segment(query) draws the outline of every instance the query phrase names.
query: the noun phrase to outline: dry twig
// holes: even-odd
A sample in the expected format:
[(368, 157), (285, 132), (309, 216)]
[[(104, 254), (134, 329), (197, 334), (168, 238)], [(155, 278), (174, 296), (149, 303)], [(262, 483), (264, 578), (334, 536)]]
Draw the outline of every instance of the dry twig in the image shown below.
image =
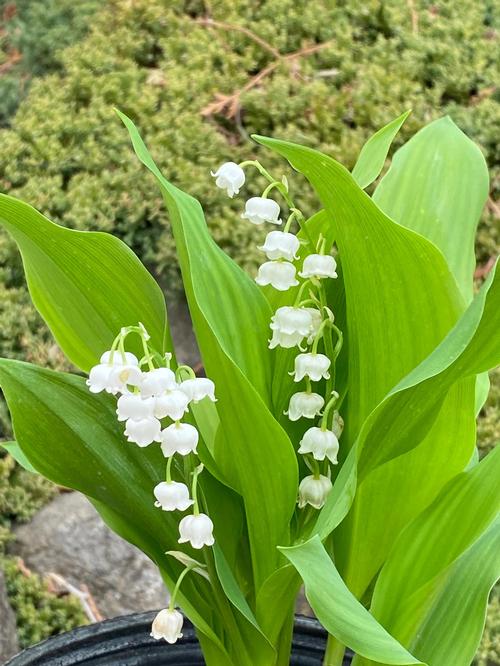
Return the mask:
[(52, 588), (53, 593), (58, 594), (62, 591), (70, 594), (78, 599), (85, 614), (91, 623), (94, 623), (104, 619), (98, 609), (96, 604), (87, 586), (82, 584), (80, 589), (68, 582), (65, 578), (58, 574), (54, 573), (49, 573), (47, 576), (47, 582)]
[(209, 18), (195, 20), (196, 23), (205, 27), (240, 32), (259, 45), (265, 50), (273, 55), (275, 59), (254, 76), (240, 89), (228, 95), (217, 93), (215, 101), (203, 108), (201, 112), (202, 116), (210, 116), (216, 114), (223, 114), (227, 119), (234, 118), (239, 113), (241, 96), (261, 83), (261, 81), (272, 73), (283, 63), (287, 63), (292, 70), (297, 59), (316, 53), (332, 44), (333, 40), (319, 44), (307, 46), (289, 54), (282, 54), (271, 45), (250, 30), (242, 26), (233, 25), (215, 21)]

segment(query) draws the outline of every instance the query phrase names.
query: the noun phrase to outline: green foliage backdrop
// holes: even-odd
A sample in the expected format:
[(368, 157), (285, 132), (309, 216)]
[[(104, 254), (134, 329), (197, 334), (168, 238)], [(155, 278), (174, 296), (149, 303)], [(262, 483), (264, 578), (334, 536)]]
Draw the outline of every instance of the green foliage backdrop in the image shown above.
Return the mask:
[[(111, 231), (126, 241), (142, 257), (167, 291), (177, 295), (180, 287), (173, 243), (157, 188), (132, 158), (127, 138), (111, 107), (116, 105), (136, 120), (160, 168), (178, 185), (202, 200), (213, 237), (244, 267), (252, 272), (258, 257), (254, 249), (262, 231), (239, 223), (240, 202), (231, 202), (213, 186), (209, 171), (223, 161), (244, 159), (260, 151), (247, 137), (254, 132), (300, 142), (328, 153), (352, 168), (363, 141), (374, 131), (407, 108), (414, 109), (395, 143), (395, 148), (426, 123), (446, 112), (483, 150), (491, 170), (492, 194), (481, 225), (476, 257), (483, 265), (498, 248), (498, 225), (494, 220), (499, 183), (500, 92), (495, 88), (499, 21), (494, 0), (432, 1), (369, 0), (363, 4), (340, 0), (264, 0), (258, 4), (249, 0), (111, 0), (93, 17), (97, 1), (44, 3), (20, 1), (17, 32), (3, 37), (4, 54), (15, 47), (27, 54), (23, 66), (36, 62), (38, 75), (7, 129), (1, 130), (0, 190), (30, 202), (53, 220), (73, 228)], [(0, 233), (0, 356), (24, 359), (61, 369), (64, 360), (28, 300), (20, 259), (12, 241)], [(497, 382), (480, 423), (480, 440), (489, 448), (498, 440), (499, 391)], [(0, 78), (5, 106), (0, 111), (2, 123), (17, 105), (26, 76), (17, 69)], [(480, 664), (487, 664), (495, 655), (494, 614)], [(8, 425), (0, 404), (0, 436), (8, 436)], [(311, 210), (310, 193), (304, 192), (298, 201), (305, 211)], [(272, 159), (267, 151), (265, 160), (272, 168)], [(76, 41), (89, 28), (84, 42)]]

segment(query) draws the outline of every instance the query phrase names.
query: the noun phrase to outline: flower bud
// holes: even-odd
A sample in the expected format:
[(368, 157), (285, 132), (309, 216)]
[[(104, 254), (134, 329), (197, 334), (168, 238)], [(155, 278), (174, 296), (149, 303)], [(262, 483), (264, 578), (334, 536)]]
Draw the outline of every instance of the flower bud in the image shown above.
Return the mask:
[(160, 419), (168, 417), (175, 421), (180, 420), (188, 410), (189, 399), (184, 392), (179, 389), (175, 389), (173, 390), (167, 390), (164, 394), (156, 396), (155, 403), (154, 414), (156, 418)]
[(305, 309), (310, 313), (312, 322), (310, 333), (306, 343), (312, 344), (318, 333), (323, 320), (321, 313), (317, 308), (306, 307)]
[(161, 447), (163, 454), (166, 458), (178, 453), (184, 456), (192, 452), (196, 454), (199, 434), (196, 428), (190, 424), (178, 422), (170, 425), (161, 432)]
[(229, 197), (233, 198), (234, 194), (238, 194), (239, 190), (245, 182), (245, 174), (242, 168), (237, 164), (233, 162), (226, 162), (220, 166), (218, 170), (215, 173), (211, 172), (211, 175), (216, 178), (215, 185), (221, 189), (225, 189)]
[(294, 265), (285, 261), (270, 261), (263, 264), (259, 267), (258, 274), (254, 281), (261, 286), (265, 286), (270, 285), (278, 291), (286, 291), (291, 287), (299, 284), (296, 278), (296, 270)]
[(300, 447), (297, 451), (301, 454), (311, 453), (316, 460), (321, 461), (327, 457), (332, 464), (337, 464), (337, 456), (339, 448), (339, 443), (335, 434), (331, 431), (323, 430), (319, 427), (310, 427), (304, 434), (300, 442)]
[(244, 212), (241, 217), (248, 220), (255, 225), (260, 225), (266, 222), (274, 224), (281, 225), (283, 220), (279, 219), (280, 209), (280, 205), (274, 200), (261, 197), (251, 197), (246, 203)]
[(325, 354), (311, 353), (303, 353), (296, 356), (295, 360), (294, 381), (297, 382), (301, 381), (305, 376), (309, 377), (312, 381), (320, 381), (322, 378), (327, 379), (330, 377), (329, 370), (331, 363), (330, 359)]
[(158, 613), (153, 621), (152, 626), (151, 637), (157, 640), (163, 639), (167, 641), (168, 643), (173, 644), (180, 638), (182, 638), (183, 616), (179, 611), (172, 609), (163, 609)]
[(183, 543), (190, 542), (192, 547), (196, 549), (201, 549), (204, 545), (208, 546), (212, 546), (215, 541), (213, 535), (213, 522), (206, 514), (202, 514), (185, 516), (180, 522), (179, 527), (180, 536), (178, 543)]
[(161, 394), (165, 391), (175, 389), (177, 385), (174, 371), (167, 368), (157, 368), (143, 374), (143, 381), (141, 387), (141, 395), (145, 398)]
[(118, 421), (125, 421), (129, 419), (140, 420), (140, 419), (149, 418), (154, 416), (153, 412), (155, 404), (155, 400), (151, 398), (144, 399), (138, 394), (127, 393), (120, 396), (117, 403), (117, 408), (116, 412), (118, 416)]
[(315, 418), (320, 412), (324, 404), (324, 398), (318, 394), (306, 392), (299, 392), (292, 395), (290, 401), (288, 411), (285, 412), (291, 421), (296, 421), (301, 418)]
[(155, 506), (165, 511), (172, 511), (177, 510), (184, 511), (195, 502), (189, 498), (189, 489), (185, 484), (173, 481), (169, 482), (162, 482), (156, 485), (154, 489), (154, 494), (156, 498)]
[(317, 477), (311, 475), (304, 478), (299, 485), (299, 495), (298, 504), (299, 508), (303, 508), (308, 504), (317, 509), (319, 509), (323, 507), (332, 488), (332, 484), (330, 479), (322, 474)]
[(344, 420), (336, 409), (333, 414), (332, 425), (332, 430), (336, 437), (340, 438), (344, 428)]
[(304, 259), (302, 271), (298, 274), (304, 278), (337, 278), (336, 267), (336, 260), (330, 255), (311, 254)]
[(215, 394), (215, 386), (212, 380), (205, 378), (195, 378), (193, 379), (189, 379), (182, 382), (179, 387), (182, 392), (184, 392), (190, 402), (196, 403), (207, 397), (214, 402), (216, 401)]
[(302, 308), (287, 306), (279, 307), (271, 320), (270, 328), (273, 332), (273, 336), (269, 346), (272, 349), (278, 346), (286, 348), (290, 348), (300, 344), (304, 338), (310, 334), (313, 320), (308, 308)]
[(284, 259), (288, 261), (292, 261), (298, 258), (296, 255), (300, 247), (300, 240), (293, 234), (288, 232), (276, 231), (272, 231), (267, 234), (264, 245), (258, 248), (263, 251), (270, 260)]
[(137, 420), (131, 419), (126, 420), (125, 436), (127, 436), (128, 441), (135, 443), (141, 447), (147, 446), (154, 441), (160, 441), (161, 424), (159, 420), (153, 417), (150, 417)]

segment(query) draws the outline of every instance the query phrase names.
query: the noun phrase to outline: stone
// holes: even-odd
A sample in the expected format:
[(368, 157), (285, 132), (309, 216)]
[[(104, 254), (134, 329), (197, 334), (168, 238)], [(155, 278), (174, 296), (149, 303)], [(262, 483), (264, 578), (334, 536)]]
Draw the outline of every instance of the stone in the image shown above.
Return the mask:
[(315, 617), (313, 612), (305, 596), (303, 588), (301, 590), (297, 598), (295, 610), (296, 614), (297, 614), (309, 617)]
[(19, 647), (17, 639), (17, 633), (15, 616), (10, 606), (3, 573), (0, 569), (0, 664), (4, 664), (7, 660), (19, 651)]
[(198, 370), (200, 362), (200, 356), (195, 337), (188, 307), (185, 301), (179, 298), (169, 303), (168, 312), (169, 323), (177, 359), (179, 363), (188, 365)]
[(90, 502), (81, 493), (62, 493), (36, 514), (30, 523), (17, 527), (15, 531), (15, 543), (8, 549), (11, 553), (22, 558), (28, 568), (43, 576), (53, 573), (63, 577), (70, 584), (78, 588), (83, 584), (88, 587), (97, 608), (104, 619), (129, 613), (157, 609), (164, 606), (169, 598), (157, 568), (144, 554), (112, 532), (104, 523)]

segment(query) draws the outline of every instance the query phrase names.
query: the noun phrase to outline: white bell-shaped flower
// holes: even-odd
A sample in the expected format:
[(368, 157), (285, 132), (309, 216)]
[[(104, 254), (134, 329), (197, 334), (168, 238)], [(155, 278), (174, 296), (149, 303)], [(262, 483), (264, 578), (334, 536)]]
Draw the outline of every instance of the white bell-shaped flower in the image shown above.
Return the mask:
[(298, 274), (304, 278), (337, 278), (336, 267), (336, 260), (330, 255), (310, 254), (304, 259), (302, 271)]
[(320, 412), (324, 404), (324, 398), (319, 394), (307, 392), (299, 392), (291, 395), (288, 411), (285, 412), (291, 421), (296, 421), (301, 418), (315, 418)]
[[(90, 370), (89, 377), (86, 383), (92, 393), (98, 393), (104, 390), (114, 395), (120, 391), (125, 390), (126, 386), (120, 378), (121, 373), (127, 380), (131, 375), (132, 379), (128, 383), (135, 385), (139, 385), (142, 380), (142, 373), (138, 366), (139, 362), (136, 356), (128, 351), (123, 354), (119, 350), (112, 351), (111, 350), (103, 353), (100, 359), (100, 363)], [(114, 371), (118, 369), (118, 373)]]
[(143, 399), (140, 394), (127, 393), (120, 396), (117, 403), (117, 408), (116, 412), (118, 417), (118, 421), (125, 421), (129, 419), (138, 420), (153, 417), (154, 413), (155, 402), (154, 398)]
[(124, 393), (128, 391), (127, 386), (140, 387), (142, 382), (143, 374), (139, 367), (132, 365), (121, 365), (117, 366), (113, 366), (111, 370), (109, 380), (111, 389), (109, 392), (115, 394), (119, 392)]
[(141, 447), (147, 446), (154, 441), (160, 441), (161, 425), (159, 420), (153, 417), (138, 419), (140, 420), (130, 419), (126, 421), (125, 434), (129, 442), (135, 443)]
[(222, 164), (215, 173), (211, 172), (211, 175), (216, 178), (215, 184), (218, 188), (226, 190), (229, 197), (233, 198), (235, 194), (237, 194), (245, 182), (245, 174), (242, 168), (237, 164), (233, 162), (227, 162)]
[(163, 453), (166, 458), (178, 453), (184, 456), (192, 452), (196, 454), (199, 438), (199, 434), (197, 429), (190, 424), (177, 422), (170, 425), (161, 432), (161, 448)]
[(319, 509), (323, 507), (332, 488), (332, 484), (330, 479), (322, 474), (317, 477), (312, 475), (304, 478), (299, 485), (299, 495), (298, 504), (299, 508), (303, 508), (308, 504), (317, 509)]
[(313, 343), (318, 333), (323, 320), (321, 313), (317, 308), (307, 307), (303, 308), (310, 313), (312, 322), (310, 333), (307, 342), (309, 345)]
[(177, 386), (175, 374), (171, 369), (165, 368), (158, 368), (149, 371), (143, 374), (143, 380), (141, 386), (141, 395), (145, 398), (162, 394), (165, 390), (174, 390)]
[(180, 384), (180, 390), (183, 391), (190, 401), (196, 403), (207, 397), (214, 402), (216, 401), (215, 394), (215, 385), (213, 381), (207, 378), (195, 378), (191, 379), (187, 379)]
[(339, 443), (337, 437), (332, 431), (324, 430), (319, 427), (310, 427), (304, 434), (300, 442), (300, 447), (297, 451), (301, 454), (311, 453), (316, 460), (321, 461), (328, 458), (332, 464), (337, 464), (337, 456), (339, 448)]
[(160, 419), (168, 417), (175, 421), (179, 421), (188, 410), (189, 399), (184, 392), (177, 388), (173, 390), (169, 390), (155, 398), (155, 403), (154, 414), (156, 418)]
[(291, 287), (299, 284), (296, 278), (296, 270), (294, 265), (285, 261), (270, 261), (264, 263), (259, 267), (257, 276), (254, 281), (261, 286), (265, 286), (270, 285), (278, 291), (286, 291)]
[(246, 203), (244, 212), (241, 217), (248, 220), (255, 225), (260, 225), (266, 222), (278, 225), (282, 225), (282, 220), (279, 219), (280, 211), (280, 206), (276, 201), (262, 197), (251, 197)]
[(110, 381), (110, 377), (113, 366), (106, 364), (99, 364), (93, 367), (92, 367), (89, 373), (89, 377), (86, 382), (90, 392), (95, 393), (99, 393), (105, 390), (110, 393), (117, 393)]
[(270, 327), (273, 332), (273, 336), (269, 346), (272, 349), (278, 346), (286, 348), (291, 348), (301, 343), (304, 338), (310, 335), (313, 321), (310, 308), (301, 308), (289, 306), (281, 306), (275, 313), (271, 319)]
[(171, 511), (178, 510), (183, 511), (194, 504), (194, 501), (189, 498), (189, 489), (185, 484), (174, 481), (169, 482), (165, 481), (156, 485), (154, 489), (154, 494), (156, 498), (155, 506), (165, 511)]
[(300, 241), (294, 234), (275, 230), (268, 233), (266, 237), (264, 245), (258, 248), (263, 251), (270, 260), (284, 259), (288, 261), (292, 261), (298, 258), (296, 255), (300, 247)]
[(330, 367), (331, 363), (330, 359), (324, 354), (312, 353), (300, 353), (295, 359), (294, 381), (299, 382), (307, 376), (313, 381), (320, 381), (322, 378), (327, 379), (331, 376), (328, 371)]
[(204, 546), (212, 546), (215, 541), (213, 534), (213, 522), (206, 514), (202, 514), (185, 516), (180, 522), (179, 527), (180, 536), (178, 543), (185, 543), (190, 542), (191, 546), (196, 549), (200, 549)]
[(157, 640), (163, 639), (170, 644), (176, 643), (179, 638), (182, 638), (183, 617), (181, 613), (174, 609), (162, 609), (156, 616), (153, 621), (152, 626), (151, 637)]

